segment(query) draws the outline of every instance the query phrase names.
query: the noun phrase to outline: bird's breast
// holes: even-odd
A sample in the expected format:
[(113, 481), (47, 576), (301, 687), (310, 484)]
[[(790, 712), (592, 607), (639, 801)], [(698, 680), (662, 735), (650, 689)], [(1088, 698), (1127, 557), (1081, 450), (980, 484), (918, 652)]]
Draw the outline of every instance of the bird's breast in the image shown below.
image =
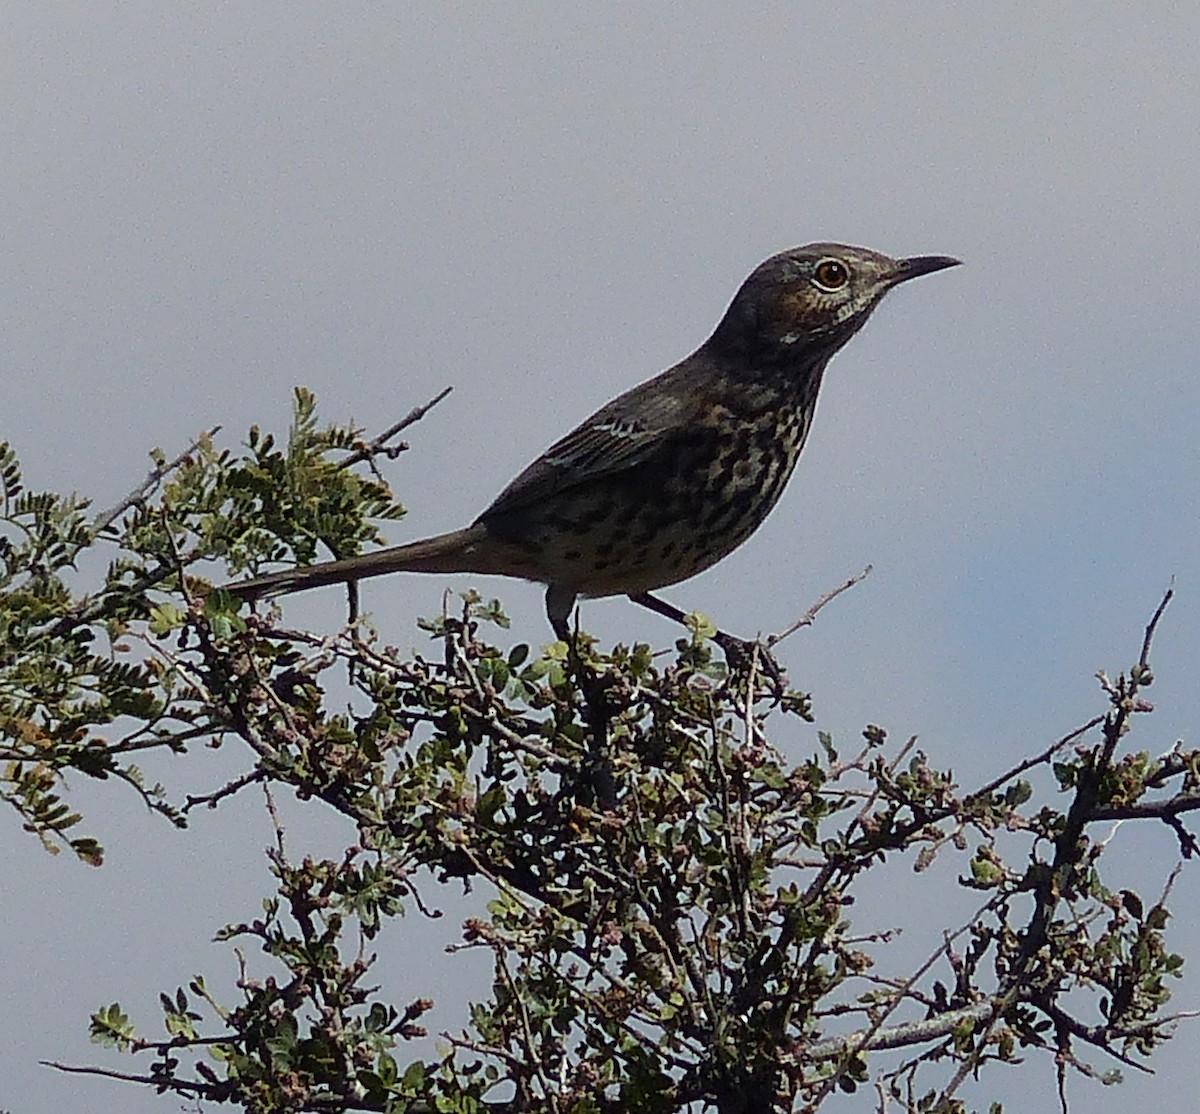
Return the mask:
[(780, 497), (807, 436), (814, 408), (800, 400), (782, 399), (774, 407), (755, 407), (751, 413), (736, 405), (709, 404), (698, 419), (666, 439), (657, 453), (633, 466), (556, 493), (509, 521), (494, 524), (525, 546), (531, 564), (540, 568), (533, 578), (570, 587), (578, 593), (596, 596), (650, 591), (684, 580), (711, 566), (743, 543), (760, 525)]

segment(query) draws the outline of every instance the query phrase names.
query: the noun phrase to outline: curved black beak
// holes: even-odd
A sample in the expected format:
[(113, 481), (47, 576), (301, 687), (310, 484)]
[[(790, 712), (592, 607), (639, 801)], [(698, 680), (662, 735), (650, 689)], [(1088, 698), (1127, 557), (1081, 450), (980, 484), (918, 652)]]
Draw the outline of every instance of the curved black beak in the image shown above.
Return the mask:
[(899, 260), (893, 280), (893, 285), (905, 281), (951, 267), (960, 265), (961, 261), (955, 258), (946, 256), (931, 255), (912, 257)]

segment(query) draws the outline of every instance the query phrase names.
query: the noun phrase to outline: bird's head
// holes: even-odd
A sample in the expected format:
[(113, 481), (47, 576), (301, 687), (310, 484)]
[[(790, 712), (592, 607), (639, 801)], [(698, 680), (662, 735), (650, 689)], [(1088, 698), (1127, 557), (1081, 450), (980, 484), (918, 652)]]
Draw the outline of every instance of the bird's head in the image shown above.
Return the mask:
[(895, 259), (867, 249), (832, 243), (814, 243), (780, 253), (761, 263), (743, 283), (710, 341), (710, 346), (748, 355), (757, 360), (792, 362), (829, 357), (861, 328), (885, 294), (901, 282), (959, 264), (958, 260), (941, 255)]

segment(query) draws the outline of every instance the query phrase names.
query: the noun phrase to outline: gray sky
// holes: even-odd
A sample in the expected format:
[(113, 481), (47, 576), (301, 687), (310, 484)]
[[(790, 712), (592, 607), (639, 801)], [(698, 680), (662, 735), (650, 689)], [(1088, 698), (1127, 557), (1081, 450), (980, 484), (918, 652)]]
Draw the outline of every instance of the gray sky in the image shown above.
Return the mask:
[[(810, 240), (839, 239), (895, 254), (953, 253), (968, 265), (898, 290), (833, 365), (798, 473), (771, 519), (738, 554), (667, 596), (745, 634), (781, 628), (824, 591), (873, 561), (876, 574), (785, 646), (793, 681), (813, 689), (820, 724), (848, 743), (875, 721), (975, 782), (1002, 770), (1101, 709), (1093, 671), (1128, 667), (1150, 612), (1173, 576), (1178, 592), (1156, 644), (1155, 716), (1139, 724), (1141, 745), (1155, 753), (1196, 735), (1200, 613), (1197, 410), (1200, 129), (1200, 9), (1193, 5), (1080, 5), (895, 3), (854, 9), (812, 3), (589, 6), (137, 3), (8, 3), (0, 20), (0, 246), (0, 433), (21, 452), (31, 487), (76, 488), (108, 504), (144, 476), (150, 447), (177, 450), (206, 425), (286, 427), (292, 384), (315, 388), (325, 416), (383, 426), (450, 383), (457, 390), (417, 428), (390, 474), (411, 515), (388, 533), (397, 542), (466, 523), (540, 450), (606, 399), (686, 355), (707, 336), (744, 275), (767, 254)], [(0, 1108), (23, 1114), (52, 1110), (175, 1110), (176, 1101), (38, 1068), (39, 1056), (125, 1065), (86, 1044), (87, 1012), (116, 997), (150, 1028), (158, 990), (227, 970), (227, 951), (207, 943), (220, 924), (252, 914), (264, 886), (262, 808), (250, 797), (178, 834), (144, 815), (127, 792), (83, 783), (79, 797), (111, 856), (101, 872), (45, 856), (11, 816), (0, 816), (6, 858), (0, 1032)], [(1071, 1084), (1078, 1108), (1102, 1112), (1196, 1093), (1195, 1027), (1120, 1090)], [(443, 581), (413, 577), (369, 585), (367, 601), (396, 643), (418, 644), (413, 617), (437, 612)], [(622, 601), (585, 603), (583, 623), (604, 638), (671, 644), (675, 630)], [(411, 921), (385, 939), (384, 981), (410, 997), (436, 937)], [(1170, 868), (1172, 840), (1119, 834), (1112, 859), (1136, 880)], [(515, 639), (548, 641), (538, 588), (491, 581), (514, 615)], [(1178, 882), (1175, 944), (1200, 962), (1195, 865)], [(240, 756), (203, 753), (154, 773), (193, 788), (214, 783)], [(331, 821), (299, 812), (293, 838), (335, 851), (344, 833)], [(1013, 1080), (1053, 1101), (1050, 1063), (1012, 1072)], [(289, 603), (306, 622), (336, 622), (336, 600)], [(905, 875), (887, 900), (931, 900)], [(1179, 1007), (1200, 1006), (1195, 975), (1175, 988)]]

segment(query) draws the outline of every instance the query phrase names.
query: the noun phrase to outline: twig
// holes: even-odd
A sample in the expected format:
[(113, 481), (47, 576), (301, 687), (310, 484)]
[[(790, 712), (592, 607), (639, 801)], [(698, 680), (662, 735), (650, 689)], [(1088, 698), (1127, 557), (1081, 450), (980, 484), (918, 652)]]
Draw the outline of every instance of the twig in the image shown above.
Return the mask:
[(1033, 767), (1047, 762), (1058, 752), (1104, 721), (1105, 715), (1097, 715), (1058, 740), (1042, 752), (1017, 764), (965, 798), (964, 804), (985, 797), (1013, 778)]
[(269, 782), (263, 782), (263, 790), (266, 808), (271, 820), (274, 831), (276, 843), (276, 852), (281, 863), (286, 861), (285, 836), (285, 831), (275, 803)]
[(409, 446), (405, 443), (387, 448), (386, 443), (397, 434), (420, 420), (453, 390), (453, 386), (447, 386), (427, 403), (415, 407), (406, 415), (376, 437), (347, 455), (338, 462), (338, 467), (346, 468), (381, 454), (393, 459)]
[(197, 805), (203, 804), (213, 810), (222, 799), (233, 795), (248, 785), (265, 779), (266, 775), (262, 769), (255, 769), (242, 775), (216, 790), (210, 793), (201, 795), (188, 795), (187, 800), (181, 811), (184, 815)]
[(1200, 853), (1200, 846), (1195, 838), (1184, 826), (1177, 816), (1166, 818), (1165, 822), (1175, 833), (1180, 845), (1180, 852), (1184, 859), (1191, 859)]
[(1173, 597), (1173, 587), (1170, 587), (1165, 593), (1152, 618), (1145, 629), (1143, 644), (1139, 663), (1143, 666), (1147, 665), (1152, 641), (1158, 624), (1166, 608)]
[(945, 1012), (930, 1018), (886, 1027), (877, 1027), (796, 1046), (792, 1055), (804, 1061), (830, 1059), (850, 1053), (891, 1049), (925, 1043), (951, 1033), (965, 1021), (972, 1020), (978, 1021), (988, 1016), (992, 1007), (990, 1001), (982, 1001), (969, 1006)]
[(1168, 800), (1094, 810), (1088, 817), (1089, 822), (1110, 820), (1119, 821), (1133, 819), (1161, 819), (1175, 834), (1179, 842), (1180, 852), (1185, 860), (1200, 855), (1200, 844), (1194, 835), (1185, 828), (1178, 814), (1200, 809), (1200, 794), (1181, 794)]
[(530, 754), (555, 769), (574, 769), (575, 763), (552, 749), (535, 742), (532, 737), (522, 736), (499, 721), (494, 712), (490, 716), (467, 704), (462, 704), (459, 709), (469, 717), (473, 718), (507, 742), (513, 750)]
[(1087, 1026), (1058, 1006), (1047, 996), (1039, 996), (1031, 1001), (1064, 1031), (1111, 1056), (1125, 1065), (1150, 1075), (1156, 1074), (1152, 1069), (1138, 1062), (1111, 1045), (1110, 1036), (1126, 1037), (1159, 1029), (1164, 1022), (1157, 1021), (1128, 1030), (1116, 1030), (1110, 1034), (1106, 1026)]
[[(1084, 854), (1079, 843), (1086, 826), (1098, 811), (1096, 805), (1103, 775), (1109, 768), (1131, 713), (1144, 710), (1135, 700), (1142, 683), (1135, 670), (1128, 681), (1123, 676), (1115, 686), (1101, 672), (1100, 681), (1115, 708), (1103, 718), (1103, 741), (1090, 757), (1088, 766), (1082, 773), (1062, 828), (1054, 841), (1054, 857), (1036, 888), (1034, 909), (1023, 933), (1019, 952), (1009, 969), (984, 1026), (977, 1034), (978, 1050), (964, 1058), (951, 1080), (937, 1097), (937, 1109), (946, 1106), (971, 1072), (977, 1068), (984, 1045), (1001, 1017), (1022, 997), (1023, 985), (1036, 966), (1036, 958), (1047, 941), (1049, 928), (1056, 908), (1063, 899), (1072, 873), (1078, 870)], [(1147, 669), (1150, 648), (1157, 625), (1173, 595), (1173, 589), (1168, 589), (1145, 630), (1139, 663)]]
[(783, 631), (769, 636), (766, 641), (766, 647), (770, 649), (800, 629), (812, 625), (817, 615), (824, 607), (841, 594), (851, 589), (867, 578), (873, 570), (873, 565), (868, 564), (861, 572), (851, 577), (842, 584), (824, 594), (798, 619)]
[(1166, 820), (1175, 817), (1179, 814), (1200, 809), (1200, 793), (1183, 793), (1165, 800), (1092, 809), (1087, 816), (1087, 822), (1155, 818)]
[[(231, 1101), (225, 1094), (226, 1088), (219, 1084), (203, 1083), (171, 1077), (127, 1073), (90, 1065), (72, 1065), (54, 1061), (42, 1060), (41, 1064), (66, 1073), (89, 1075), (152, 1086), (161, 1093), (165, 1089), (217, 1102)], [(360, 1101), (349, 1095), (313, 1096), (302, 1109), (309, 1111), (328, 1111), (332, 1114), (343, 1114), (347, 1111), (383, 1111), (382, 1103)], [(432, 1114), (433, 1109), (429, 1104), (418, 1102), (407, 1107), (409, 1114)], [(487, 1109), (494, 1114), (507, 1114), (515, 1109), (511, 1103), (489, 1104)]]
[[(952, 1033), (962, 1021), (970, 1019), (977, 1021), (988, 1018), (996, 1007), (993, 1002), (984, 1001), (925, 1020), (885, 1028), (883, 1022), (906, 998), (910, 992), (939, 959), (948, 954), (954, 941), (973, 927), (985, 913), (993, 909), (1003, 900), (997, 896), (980, 906), (969, 920), (954, 932), (946, 934), (942, 943), (898, 989), (894, 998), (870, 1027), (858, 1032), (798, 1046), (793, 1054), (804, 1059), (820, 1059), (844, 1057), (848, 1060), (864, 1051), (898, 1047), (921, 1043)], [(837, 1084), (840, 1072), (831, 1072), (811, 1104), (814, 1109), (829, 1095)]]
[[(83, 1074), (161, 1087), (164, 1079), (156, 1076), (146, 1076), (112, 1070), (94, 1066), (64, 1064), (56, 1061), (42, 1060), (41, 1064), (66, 1073)], [(169, 1086), (174, 1090), (207, 1098), (215, 1090), (211, 1084), (202, 1084), (180, 1079), (170, 1079)]]
[(168, 463), (156, 465), (149, 473), (144, 481), (113, 507), (96, 517), (88, 529), (93, 538), (98, 536), (122, 514), (131, 507), (139, 503), (171, 472), (182, 465), (191, 454), (207, 439), (213, 438), (223, 428), (219, 425), (213, 427), (195, 439), (189, 447)]
[[(818, 896), (839, 870), (845, 867), (850, 859), (846, 857), (832, 857), (827, 860), (808, 886), (801, 901), (804, 906), (816, 902)], [(845, 845), (849, 846), (850, 838), (856, 827), (860, 827), (877, 800), (882, 790), (882, 786), (878, 784), (867, 795), (864, 803), (847, 828), (845, 836)], [(917, 736), (910, 737), (888, 767), (888, 774), (892, 774), (917, 743)], [(918, 823), (913, 825), (913, 831), (930, 823), (930, 818), (924, 818)]]

